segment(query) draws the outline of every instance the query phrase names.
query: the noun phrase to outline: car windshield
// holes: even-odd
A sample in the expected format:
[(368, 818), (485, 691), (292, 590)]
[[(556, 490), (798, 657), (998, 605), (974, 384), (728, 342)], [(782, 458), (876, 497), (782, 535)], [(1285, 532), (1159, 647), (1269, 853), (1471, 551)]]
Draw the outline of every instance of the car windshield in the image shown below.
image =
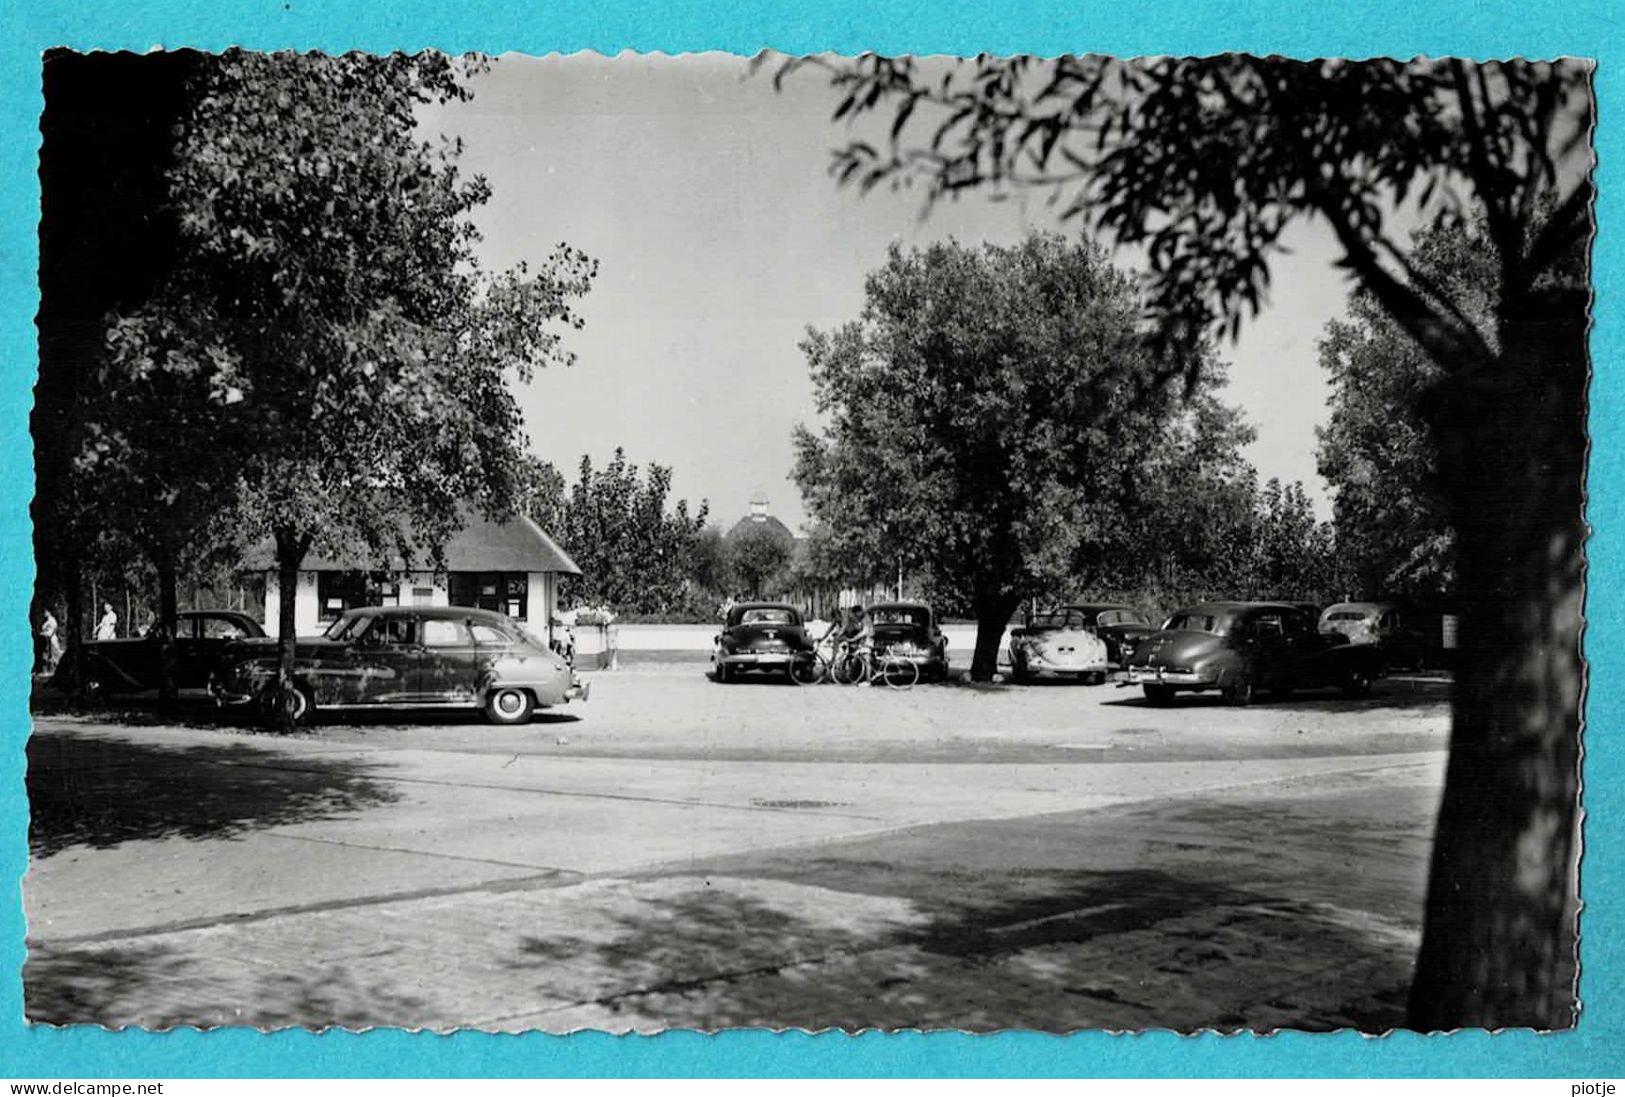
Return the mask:
[(929, 622), (929, 613), (923, 609), (906, 607), (875, 607), (869, 611), (873, 623), (877, 625), (907, 625), (926, 626)]
[(353, 640), (360, 636), (365, 630), (374, 616), (370, 614), (354, 614), (342, 616), (330, 624), (323, 634), (324, 638), (331, 640)]
[(1230, 623), (1229, 618), (1207, 613), (1180, 613), (1170, 618), (1165, 628), (1171, 630), (1203, 632), (1223, 636), (1228, 634)]
[(1039, 614), (1033, 618), (1032, 625), (1036, 627), (1046, 628), (1085, 629), (1089, 627), (1085, 617), (1081, 612), (1054, 611)]
[(1366, 613), (1357, 611), (1339, 611), (1327, 615), (1327, 621), (1362, 621), (1366, 619), (1368, 615)]
[(791, 625), (796, 623), (793, 612), (787, 609), (767, 607), (769, 608), (755, 608), (744, 611), (740, 619), (740, 624), (774, 624)]

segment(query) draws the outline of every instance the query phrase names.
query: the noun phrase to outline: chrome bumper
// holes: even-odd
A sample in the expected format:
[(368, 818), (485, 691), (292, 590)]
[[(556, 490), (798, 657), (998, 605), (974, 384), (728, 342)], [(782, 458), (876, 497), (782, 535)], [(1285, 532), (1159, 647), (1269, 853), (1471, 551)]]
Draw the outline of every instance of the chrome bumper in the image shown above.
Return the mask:
[(719, 655), (715, 661), (719, 664), (746, 666), (783, 666), (808, 653), (785, 651), (769, 651), (767, 652), (742, 652)]
[(1217, 679), (1195, 672), (1169, 671), (1165, 668), (1129, 667), (1126, 673), (1126, 683), (1131, 684), (1211, 686), (1216, 684)]

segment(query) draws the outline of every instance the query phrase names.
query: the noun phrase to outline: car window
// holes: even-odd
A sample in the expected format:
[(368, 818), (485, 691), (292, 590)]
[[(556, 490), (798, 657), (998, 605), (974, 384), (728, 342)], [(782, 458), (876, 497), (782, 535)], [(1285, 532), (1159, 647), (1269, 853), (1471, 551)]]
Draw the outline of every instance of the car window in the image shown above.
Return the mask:
[(454, 620), (434, 619), (427, 619), (422, 622), (422, 643), (429, 647), (453, 647), (468, 646), (469, 642), (467, 629), (459, 622)]
[(793, 613), (787, 609), (769, 608), (759, 608), (745, 611), (741, 619), (741, 624), (780, 624), (789, 625), (795, 623)]
[(367, 630), (364, 637), (368, 642), (379, 644), (406, 644), (412, 642), (413, 622), (410, 618), (393, 616), (379, 616), (372, 619), (372, 627)]
[(1310, 619), (1300, 612), (1291, 612), (1282, 615), (1284, 631), (1289, 635), (1302, 635), (1313, 630)]
[(1367, 615), (1363, 612), (1357, 611), (1337, 611), (1327, 615), (1326, 620), (1331, 621), (1361, 621), (1365, 619)]
[(514, 638), (503, 631), (491, 625), (483, 623), (473, 623), (470, 627), (475, 644), (485, 645), (507, 645), (514, 643)]
[[(229, 618), (207, 617), (200, 620), (203, 637), (211, 639), (239, 639), (249, 636), (248, 630), (239, 623)], [(180, 631), (182, 635), (190, 635), (189, 630), (183, 626)]]
[(1223, 634), (1218, 620), (1214, 615), (1202, 614), (1183, 613), (1177, 614), (1168, 621), (1166, 629), (1173, 630), (1196, 631)]
[(1266, 613), (1255, 617), (1252, 621), (1252, 634), (1262, 638), (1281, 637), (1285, 631), (1283, 615), (1275, 613)]
[(1097, 621), (1100, 626), (1106, 626), (1120, 624), (1131, 624), (1144, 625), (1149, 623), (1144, 615), (1137, 611), (1131, 610), (1114, 609), (1102, 611), (1097, 617)]
[(922, 610), (907, 608), (876, 608), (870, 611), (872, 619), (875, 624), (902, 624), (923, 626), (927, 624), (928, 615)]

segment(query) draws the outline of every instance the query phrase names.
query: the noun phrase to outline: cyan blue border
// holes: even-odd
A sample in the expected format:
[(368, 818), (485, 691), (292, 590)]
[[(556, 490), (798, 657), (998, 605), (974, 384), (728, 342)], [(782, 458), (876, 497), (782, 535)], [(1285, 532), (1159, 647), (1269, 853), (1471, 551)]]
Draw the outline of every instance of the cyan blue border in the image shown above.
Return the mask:
[[(1606, 901), (1621, 891), (1622, 749), (1616, 737), (1622, 710), (1625, 602), (1622, 427), (1620, 185), (1615, 166), (1625, 144), (1617, 66), (1625, 57), (1617, 0), (1390, 0), (1308, 5), (1287, 0), (1076, 0), (968, 6), (865, 0), (814, 0), (794, 5), (606, 0), (572, 4), (407, 0), (354, 3), (157, 0), (9, 0), (0, 16), (0, 109), (5, 154), (0, 166), (0, 496), (0, 727), (0, 1077), (412, 1076), (1149, 1076), (1620, 1077), (1625, 1074), (1620, 909)], [(25, 617), (33, 569), (27, 510), (33, 487), (27, 420), (35, 371), (37, 166), (40, 52), (53, 45), (106, 49), (193, 46), (213, 50), (239, 44), (256, 48), (515, 50), (524, 52), (717, 49), (747, 54), (769, 46), (785, 51), (1209, 53), (1235, 49), (1300, 56), (1461, 55), (1477, 58), (1573, 55), (1597, 58), (1599, 182), (1590, 517), (1592, 522), (1587, 760), (1583, 1017), (1578, 1031), (1544, 1038), (1521, 1032), (1441, 1038), (1280, 1035), (1272, 1038), (1040, 1036), (726, 1034), (713, 1039), (679, 1032), (656, 1038), (371, 1034), (144, 1033), (24, 1027), (19, 972), (24, 956), (18, 882), (26, 866), (23, 753), (30, 644)]]

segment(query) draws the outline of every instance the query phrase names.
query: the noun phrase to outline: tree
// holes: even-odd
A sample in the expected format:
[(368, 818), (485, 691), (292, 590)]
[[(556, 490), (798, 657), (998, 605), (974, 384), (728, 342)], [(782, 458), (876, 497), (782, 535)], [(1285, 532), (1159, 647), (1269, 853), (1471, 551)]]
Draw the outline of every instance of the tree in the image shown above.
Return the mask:
[(693, 543), (690, 578), (697, 592), (719, 603), (731, 593), (734, 583), (731, 573), (727, 547), (722, 529), (707, 524), (700, 530)]
[(825, 427), (821, 435), (798, 427), (794, 475), (812, 515), (830, 528), (843, 558), (865, 565), (869, 578), (890, 579), (899, 568), (928, 571), (934, 587), (961, 589), (979, 622), (972, 676), (992, 677), (1004, 628), (1018, 604), (1061, 583), (1084, 557), (1108, 545), (1126, 480), (1131, 480), (1138, 444), (1151, 440), (1172, 406), (1165, 392), (1142, 383), (1152, 372), (1138, 326), (1138, 307), (1131, 281), (1107, 263), (1100, 248), (1035, 234), (1011, 249), (940, 244), (908, 253), (894, 244), (885, 265), (868, 276), (862, 318), (831, 333), (811, 332), (803, 345)]
[[(1334, 510), (1341, 548), (1355, 584), (1370, 598), (1390, 594), (1436, 596), (1453, 588), (1455, 537), (1439, 477), (1438, 446), (1423, 413), (1426, 398), (1443, 379), (1441, 368), (1365, 291), (1351, 294), (1347, 319), (1330, 322), (1320, 345), (1320, 362), (1333, 384), (1330, 421), (1318, 431), (1318, 469), (1336, 492)], [(1414, 262), (1481, 323), (1493, 306), (1495, 278), (1492, 250), (1484, 245), (1480, 232), (1463, 225), (1444, 225), (1415, 235), (1413, 242)]]
[(178, 226), (164, 199), (174, 152), (172, 129), (184, 110), (186, 85), (201, 56), (190, 52), (147, 55), (50, 51), (43, 65), (44, 112), (41, 119), (40, 364), (31, 421), (36, 487), (31, 513), (35, 538), (36, 610), (48, 604), (56, 607), (69, 648), (67, 666), (72, 673), (83, 619), (83, 580), (128, 556), (132, 546), (121, 535), (123, 520), (108, 524), (106, 504), (137, 499), (87, 463), (87, 430), (101, 393), (96, 376), (105, 362), (108, 313), (139, 307), (168, 277), (178, 249)]
[(1081, 560), (1076, 570), (1080, 581), (1066, 594), (1096, 598), (1105, 592), (1166, 607), (1212, 598), (1232, 597), (1252, 587), (1257, 493), (1256, 473), (1242, 452), (1257, 436), (1240, 411), (1219, 400), (1227, 375), (1223, 363), (1207, 364), (1188, 398), (1174, 405), (1154, 440), (1134, 462), (1125, 463), (1124, 497), (1109, 529), (1110, 541), (1102, 565), (1087, 569)]
[[(1424, 1031), (1470, 1025), (1564, 1027), (1573, 1024), (1582, 573), (1585, 385), (1592, 153), (1590, 67), (1583, 62), (1315, 61), (1229, 56), (1125, 61), (1099, 57), (983, 58), (956, 66), (881, 57), (790, 62), (824, 66), (840, 98), (836, 118), (889, 111), (890, 145), (854, 141), (835, 155), (835, 174), (865, 187), (923, 177), (933, 198), (983, 187), (1038, 186), (1119, 242), (1144, 246), (1151, 268), (1151, 307), (1173, 368), (1199, 369), (1197, 358), (1176, 352), (1212, 330), (1235, 331), (1268, 290), (1269, 262), (1287, 225), (1306, 217), (1329, 225), (1341, 251), (1340, 264), (1438, 367), (1439, 377), (1417, 404), (1433, 438), (1456, 544), (1457, 598), (1465, 613), (1448, 770), (1433, 850), (1424, 932), (1408, 1021)], [(1434, 280), (1392, 230), (1391, 212), (1412, 199), (1454, 221), (1481, 216), (1497, 292), (1483, 317)]]
[(523, 267), (491, 277), (477, 266), (470, 211), (490, 196), (483, 179), (462, 180), (456, 168), (457, 146), (432, 147), (418, 138), (413, 112), (422, 103), (465, 97), (459, 63), (435, 53), (384, 56), (230, 52), (204, 62), (191, 86), (169, 177), (169, 200), (181, 230), (181, 256), (167, 285), (119, 325), (117, 361), (133, 375), (183, 384), (189, 398), (202, 391), (216, 425), (211, 441), (235, 469), (233, 520), (245, 536), (273, 540), (281, 593), (282, 683), (293, 675), (294, 591), (300, 563), (312, 548), (362, 548), (377, 557), (435, 558), (469, 502), (492, 514), (512, 513), (524, 485), (519, 412), (507, 385), (542, 364), (571, 360), (554, 325), (580, 326), (568, 302), (586, 291), (597, 268), (565, 244), (535, 274)]
[(1301, 482), (1286, 484), (1272, 477), (1259, 493), (1255, 506), (1255, 530), (1251, 581), (1246, 587), (1256, 598), (1327, 601), (1329, 593), (1337, 588), (1338, 563), (1332, 525), (1318, 521)]
[(759, 598), (786, 575), (794, 554), (793, 543), (781, 535), (777, 529), (766, 525), (749, 525), (726, 538), (728, 571), (755, 598)]
[(687, 500), (680, 500), (668, 511), (672, 469), (652, 463), (643, 472), (628, 463), (623, 450), (617, 447), (609, 464), (595, 471), (589, 457), (582, 456), (577, 479), (566, 499), (557, 496), (533, 506), (532, 514), (551, 530), (583, 571), (569, 582), (575, 600), (612, 606), (623, 612), (654, 614), (670, 612), (684, 603), (694, 568), (696, 547), (705, 525), (709, 505), (703, 500), (692, 515)]

